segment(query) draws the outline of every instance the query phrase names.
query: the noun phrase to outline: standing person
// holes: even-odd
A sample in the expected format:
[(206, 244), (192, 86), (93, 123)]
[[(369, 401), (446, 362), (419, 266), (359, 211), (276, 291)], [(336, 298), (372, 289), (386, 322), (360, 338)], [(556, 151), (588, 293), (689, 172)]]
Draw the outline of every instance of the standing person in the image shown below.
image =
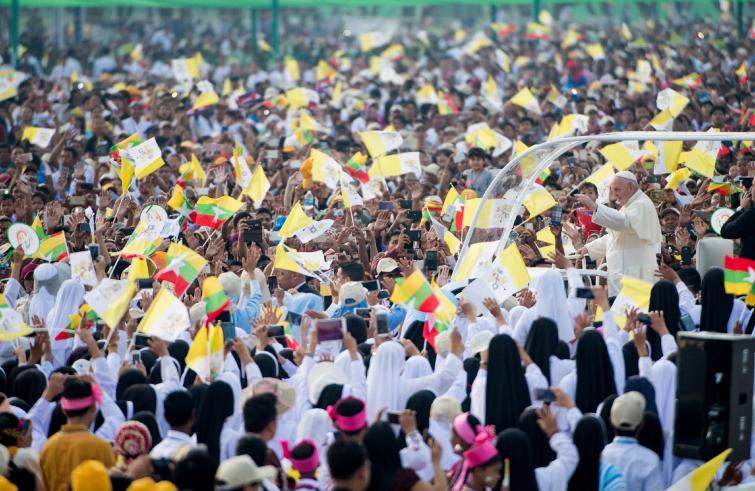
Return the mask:
[(328, 465), (333, 484), (332, 491), (362, 491), (366, 490), (370, 482), (371, 473), (366, 451), (362, 445), (352, 442), (338, 440), (328, 449), (327, 458)]
[(753, 189), (752, 187), (742, 194), (739, 209), (722, 225), (720, 235), (726, 239), (741, 239), (741, 248), (739, 256), (748, 259), (755, 260), (755, 207), (752, 207)]
[(488, 159), (487, 153), (482, 149), (475, 147), (470, 150), (467, 157), (467, 161), (469, 165), (469, 169), (465, 173), (466, 178), (465, 183), (466, 188), (474, 190), (478, 196), (482, 196), (493, 179), (492, 173), (484, 167)]
[(45, 483), (49, 491), (66, 491), (71, 473), (79, 464), (87, 460), (98, 460), (108, 469), (116, 464), (112, 447), (105, 441), (91, 434), (89, 430), (97, 413), (97, 404), (101, 401), (102, 393), (100, 388), (86, 380), (78, 378), (66, 379), (63, 374), (56, 373), (51, 376), (46, 393), (62, 393), (61, 406), (68, 423), (47, 441), (42, 449), (40, 459)]
[(630, 391), (616, 398), (611, 409), (610, 421), (616, 432), (616, 436), (613, 441), (605, 447), (602, 453), (602, 464), (615, 466), (624, 476), (627, 486), (627, 491), (659, 491), (665, 489), (662, 477), (660, 459), (656, 453), (638, 443), (637, 435), (643, 424), (645, 405), (645, 398), (638, 392)]
[(601, 419), (597, 416), (588, 414), (582, 417), (576, 425), (572, 438), (579, 454), (579, 462), (569, 482), (568, 491), (621, 491), (627, 489), (623, 477), (615, 466), (601, 463), (601, 455), (606, 443), (605, 427)]
[(190, 394), (185, 391), (176, 391), (171, 393), (165, 398), (164, 405), (164, 416), (171, 428), (159, 444), (155, 445), (150, 452), (150, 457), (154, 459), (171, 458), (176, 450), (183, 447), (193, 447), (194, 443), (192, 437), (195, 418), (195, 413), (192, 399)]
[(606, 258), (608, 273), (614, 275), (626, 275), (650, 282), (654, 282), (654, 273), (657, 268), (656, 255), (662, 241), (660, 224), (657, 211), (652, 202), (640, 189), (636, 178), (631, 172), (623, 171), (616, 174), (610, 186), (611, 195), (620, 207), (619, 211), (597, 203), (584, 194), (577, 194), (576, 198), (584, 206), (593, 212), (592, 222), (608, 229), (607, 235), (591, 242), (580, 249), (580, 253), (589, 255), (594, 260)]

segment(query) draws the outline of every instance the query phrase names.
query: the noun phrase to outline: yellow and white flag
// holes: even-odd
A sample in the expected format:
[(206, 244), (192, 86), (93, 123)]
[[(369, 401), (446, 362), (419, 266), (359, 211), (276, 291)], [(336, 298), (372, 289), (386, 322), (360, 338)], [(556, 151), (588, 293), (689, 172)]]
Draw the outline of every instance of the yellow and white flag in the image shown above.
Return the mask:
[(312, 179), (317, 182), (325, 183), (328, 188), (335, 189), (339, 183), (342, 170), (341, 166), (337, 161), (327, 154), (314, 148), (310, 150), (310, 157), (312, 160)]
[(614, 301), (610, 309), (620, 330), (626, 322), (626, 312), (633, 308), (637, 308), (639, 312), (647, 313), (649, 306), (650, 294), (653, 284), (639, 279), (628, 276), (623, 276), (620, 281), (622, 288), (619, 294)]
[(503, 105), (502, 98), (503, 100), (503, 95), (501, 91), (497, 85), (492, 75), (489, 75), (487, 80), (485, 94), (486, 101), (495, 109), (498, 110), (502, 109)]
[(416, 93), (415, 100), (417, 105), (420, 106), (425, 104), (429, 104), (436, 105), (438, 102), (438, 95), (435, 89), (431, 83), (427, 83)]
[(585, 52), (594, 60), (598, 60), (605, 59), (605, 53), (603, 48), (600, 43), (592, 43), (594, 44), (589, 44), (585, 46)]
[(463, 227), (471, 226), (478, 209), (480, 209), (477, 220), (474, 224), (476, 228), (488, 229), (495, 228), (503, 228), (503, 220), (510, 215), (512, 211), (512, 205), (511, 201), (504, 199), (491, 199), (473, 198), (466, 201), (464, 209)]
[(555, 206), (557, 203), (551, 194), (543, 187), (535, 184), (533, 191), (523, 200), (523, 204), (527, 210), (530, 218), (537, 216)]
[(447, 246), (449, 248), (449, 252), (453, 255), (457, 254), (460, 251), (461, 241), (441, 223), (436, 220), (437, 219), (431, 217), (431, 222), (439, 239), (443, 241)]
[(200, 76), (200, 65), (201, 63), (197, 57), (188, 58), (173, 59), (171, 63), (174, 78), (179, 82), (183, 83), (187, 83), (193, 80), (198, 80)]
[(151, 303), (149, 308), (140, 322), (137, 328), (138, 331), (151, 336), (155, 336), (167, 342), (172, 342), (176, 340), (180, 334), (190, 327), (191, 323), (189, 313), (184, 303), (166, 288), (161, 288)]
[(35, 127), (30, 127), (28, 126), (23, 129), (21, 140), (26, 140), (35, 145), (43, 149), (47, 148), (56, 132), (55, 129)]
[(715, 166), (718, 154), (721, 147), (721, 141), (700, 141), (688, 152), (682, 152), (679, 158), (679, 162), (685, 165), (690, 169), (708, 178), (713, 178), (715, 173)]
[(161, 155), (161, 151), (154, 137), (140, 144), (121, 151), (121, 153), (126, 153), (128, 158), (133, 164), (136, 177), (139, 179), (146, 177), (164, 165), (166, 165)]
[(586, 182), (589, 182), (595, 185), (599, 190), (603, 189), (607, 189), (610, 184), (610, 182), (614, 175), (614, 170), (612, 164), (609, 162), (607, 162), (593, 172), (586, 180)]
[(323, 132), (323, 127), (311, 116), (306, 112), (302, 110), (299, 117), (299, 129), (304, 130), (308, 130), (314, 132)]
[(523, 259), (516, 243), (512, 242), (509, 246), (502, 250), (492, 265), (492, 268), (482, 277), (486, 282), (495, 296), (496, 301), (500, 303), (526, 286), (530, 281), (530, 277)]
[(634, 164), (641, 155), (638, 145), (636, 141), (632, 141), (630, 142), (621, 142), (608, 145), (602, 148), (599, 152), (619, 171), (626, 170)]
[(689, 179), (691, 175), (691, 171), (686, 167), (682, 167), (671, 173), (667, 178), (667, 183), (664, 189), (670, 189), (675, 190), (688, 179)]
[(480, 242), (470, 245), (460, 262), (457, 262), (452, 277), (452, 281), (461, 281), (479, 277), (485, 269), (492, 259), (498, 245), (498, 241), (492, 241), (490, 242)]
[(726, 459), (732, 451), (732, 449), (728, 449), (701, 465), (668, 488), (666, 491), (706, 491), (720, 468), (724, 463)]
[(121, 319), (127, 310), (130, 302), (136, 290), (136, 283), (128, 280), (117, 280), (106, 278), (101, 281), (99, 285), (89, 292), (85, 294), (84, 299), (104, 322), (111, 328), (116, 328)]
[(670, 114), (675, 118), (683, 111), (690, 101), (687, 97), (670, 88), (666, 88), (659, 92), (656, 98), (656, 103), (657, 107), (660, 111), (669, 110)]
[(219, 96), (212, 87), (211, 84), (208, 90), (204, 90), (195, 98), (192, 109), (197, 110), (210, 106), (215, 105), (220, 101)]
[(658, 131), (672, 131), (673, 129), (674, 116), (669, 109), (664, 109), (657, 114), (647, 123)]
[(314, 220), (306, 214), (301, 206), (300, 202), (296, 202), (292, 208), (278, 233), (281, 239), (288, 238), (296, 234), (298, 231), (314, 222)]
[(673, 173), (677, 168), (683, 145), (683, 141), (655, 141), (656, 152), (656, 156), (653, 173), (656, 175)]
[(403, 138), (399, 133), (394, 131), (365, 131), (358, 134), (371, 157), (375, 158), (397, 149), (403, 144)]
[(243, 191), (252, 199), (255, 209), (260, 207), (265, 197), (271, 186), (269, 181), (267, 178), (261, 165), (257, 164), (253, 173), (249, 186)]
[(202, 326), (198, 331), (186, 356), (185, 360), (186, 366), (192, 369), (205, 383), (209, 383), (221, 373), (224, 359), (224, 341), (222, 327), (219, 325)]
[(11, 308), (0, 308), (0, 341), (8, 341), (31, 334), (34, 330), (24, 322), (22, 315)]
[(342, 173), (340, 180), (340, 188), (344, 207), (349, 208), (356, 206), (363, 206), (364, 203), (362, 198), (349, 181), (350, 180), (345, 173)]
[(541, 110), (538, 101), (529, 89), (528, 87), (524, 87), (516, 94), (514, 96), (511, 100), (512, 103), (537, 114), (541, 114)]
[(300, 75), (299, 64), (297, 60), (291, 57), (286, 57), (284, 61), (286, 78), (290, 82), (297, 82), (301, 79)]
[(274, 269), (281, 269), (300, 273), (306, 276), (319, 279), (323, 282), (328, 283), (328, 281), (323, 278), (316, 272), (329, 267), (330, 263), (325, 261), (323, 251), (307, 252), (300, 252), (281, 243), (276, 248), (274, 263)]
[(581, 134), (587, 133), (588, 116), (577, 114), (568, 114), (563, 117), (559, 125), (557, 125), (558, 129), (554, 137), (563, 137), (572, 136), (578, 132)]
[(368, 172), (370, 177), (378, 177), (376, 176), (391, 177), (398, 176), (412, 172), (419, 178), (421, 175), (420, 152), (409, 152), (407, 153), (395, 154), (378, 157), (374, 162)]
[(386, 45), (390, 42), (390, 35), (383, 31), (376, 31), (359, 35), (360, 48), (363, 53)]

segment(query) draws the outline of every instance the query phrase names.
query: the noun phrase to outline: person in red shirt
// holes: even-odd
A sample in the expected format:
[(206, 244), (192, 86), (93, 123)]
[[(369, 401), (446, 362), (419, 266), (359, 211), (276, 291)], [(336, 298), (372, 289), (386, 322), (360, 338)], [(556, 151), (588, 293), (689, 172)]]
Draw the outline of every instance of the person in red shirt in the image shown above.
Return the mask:
[[(570, 217), (573, 221), (575, 218), (580, 227), (582, 239), (584, 240), (592, 234), (601, 232), (602, 227), (593, 223), (592, 218), (592, 211), (589, 209), (584, 207), (574, 208), (570, 215)], [(589, 196), (593, 201), (597, 201), (598, 197), (598, 189), (593, 183), (585, 182), (579, 186), (579, 193)]]

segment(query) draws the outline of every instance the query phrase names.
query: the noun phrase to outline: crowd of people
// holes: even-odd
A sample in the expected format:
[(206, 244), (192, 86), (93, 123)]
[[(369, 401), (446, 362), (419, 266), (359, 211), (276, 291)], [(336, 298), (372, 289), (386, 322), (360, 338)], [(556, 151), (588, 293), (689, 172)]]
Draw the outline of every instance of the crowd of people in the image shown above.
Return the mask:
[[(276, 61), (264, 40), (251, 47), (245, 37), (144, 23), (60, 51), (41, 30), (22, 32), (18, 69), (0, 69), (0, 234), (3, 293), (0, 312), (0, 489), (28, 490), (476, 490), (662, 491), (695, 471), (704, 462), (673, 455), (678, 333), (693, 330), (752, 336), (755, 321), (746, 290), (730, 293), (730, 262), (755, 261), (755, 209), (752, 205), (755, 159), (752, 141), (587, 143), (570, 150), (544, 171), (527, 159), (502, 182), (495, 178), (508, 161), (532, 146), (557, 137), (627, 131), (753, 131), (753, 38), (738, 38), (732, 25), (690, 18), (594, 27), (569, 25), (544, 13), (538, 22), (523, 27), (494, 22), (469, 31), (433, 28), (388, 36), (381, 32), (298, 43)], [(755, 480), (754, 460), (733, 460), (719, 468), (713, 485), (735, 486)], [(489, 214), (482, 197), (490, 186), (503, 186), (490, 203), (504, 203), (503, 215)], [(621, 294), (627, 280), (646, 293), (644, 301)], [(500, 238), (509, 217), (515, 217), (511, 236)], [(502, 270), (503, 295), (490, 280)], [(465, 257), (459, 257), (466, 234), (473, 234)]]

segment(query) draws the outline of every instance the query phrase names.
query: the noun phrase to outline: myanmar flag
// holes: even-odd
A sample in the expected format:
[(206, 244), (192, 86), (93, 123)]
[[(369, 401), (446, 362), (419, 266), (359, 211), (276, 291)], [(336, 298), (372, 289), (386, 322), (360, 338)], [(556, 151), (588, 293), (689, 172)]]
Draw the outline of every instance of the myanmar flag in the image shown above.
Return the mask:
[(692, 73), (678, 79), (674, 79), (673, 82), (675, 84), (688, 89), (694, 89), (699, 86), (702, 82), (702, 75), (696, 73)]
[(746, 301), (748, 305), (755, 304), (755, 261), (744, 258), (737, 258), (726, 256), (724, 264), (724, 280), (725, 290), (727, 294), (740, 295), (747, 295)]
[(224, 222), (243, 206), (242, 202), (226, 195), (220, 198), (211, 198), (203, 195), (197, 202), (196, 211), (190, 213), (189, 217), (192, 222), (199, 226), (206, 226), (215, 229), (221, 228)]
[(48, 261), (53, 262), (59, 261), (65, 259), (68, 255), (68, 250), (64, 232), (59, 232), (50, 236), (41, 242), (39, 250), (40, 257)]
[(366, 164), (367, 160), (367, 156), (360, 152), (356, 152), (345, 164), (344, 169), (351, 177), (363, 183), (367, 183), (370, 178), (368, 174)]
[(540, 185), (543, 185), (544, 183), (550, 175), (551, 173), (549, 168), (547, 168), (541, 172), (535, 180), (535, 184), (536, 183)]
[(197, 277), (200, 271), (208, 263), (204, 258), (189, 248), (177, 243), (171, 243), (166, 255), (166, 267), (158, 272), (153, 278), (158, 281), (168, 281), (174, 285), (175, 296), (181, 297), (188, 287)]
[(423, 274), (416, 269), (412, 274), (405, 278), (397, 278), (395, 287), (391, 297), (391, 301), (421, 312), (433, 313), (439, 305), (440, 301), (433, 292), (431, 286)]
[(61, 330), (54, 338), (56, 340), (63, 340), (73, 338), (81, 322), (82, 317), (86, 319), (86, 328), (91, 329), (97, 321), (97, 313), (86, 303), (80, 307), (79, 311), (69, 316), (69, 326)]
[(205, 307), (207, 318), (207, 323), (211, 322), (215, 319), (230, 305), (230, 301), (227, 296), (218, 278), (214, 276), (209, 276), (204, 281), (202, 285), (202, 294), (203, 300), (206, 304)]

